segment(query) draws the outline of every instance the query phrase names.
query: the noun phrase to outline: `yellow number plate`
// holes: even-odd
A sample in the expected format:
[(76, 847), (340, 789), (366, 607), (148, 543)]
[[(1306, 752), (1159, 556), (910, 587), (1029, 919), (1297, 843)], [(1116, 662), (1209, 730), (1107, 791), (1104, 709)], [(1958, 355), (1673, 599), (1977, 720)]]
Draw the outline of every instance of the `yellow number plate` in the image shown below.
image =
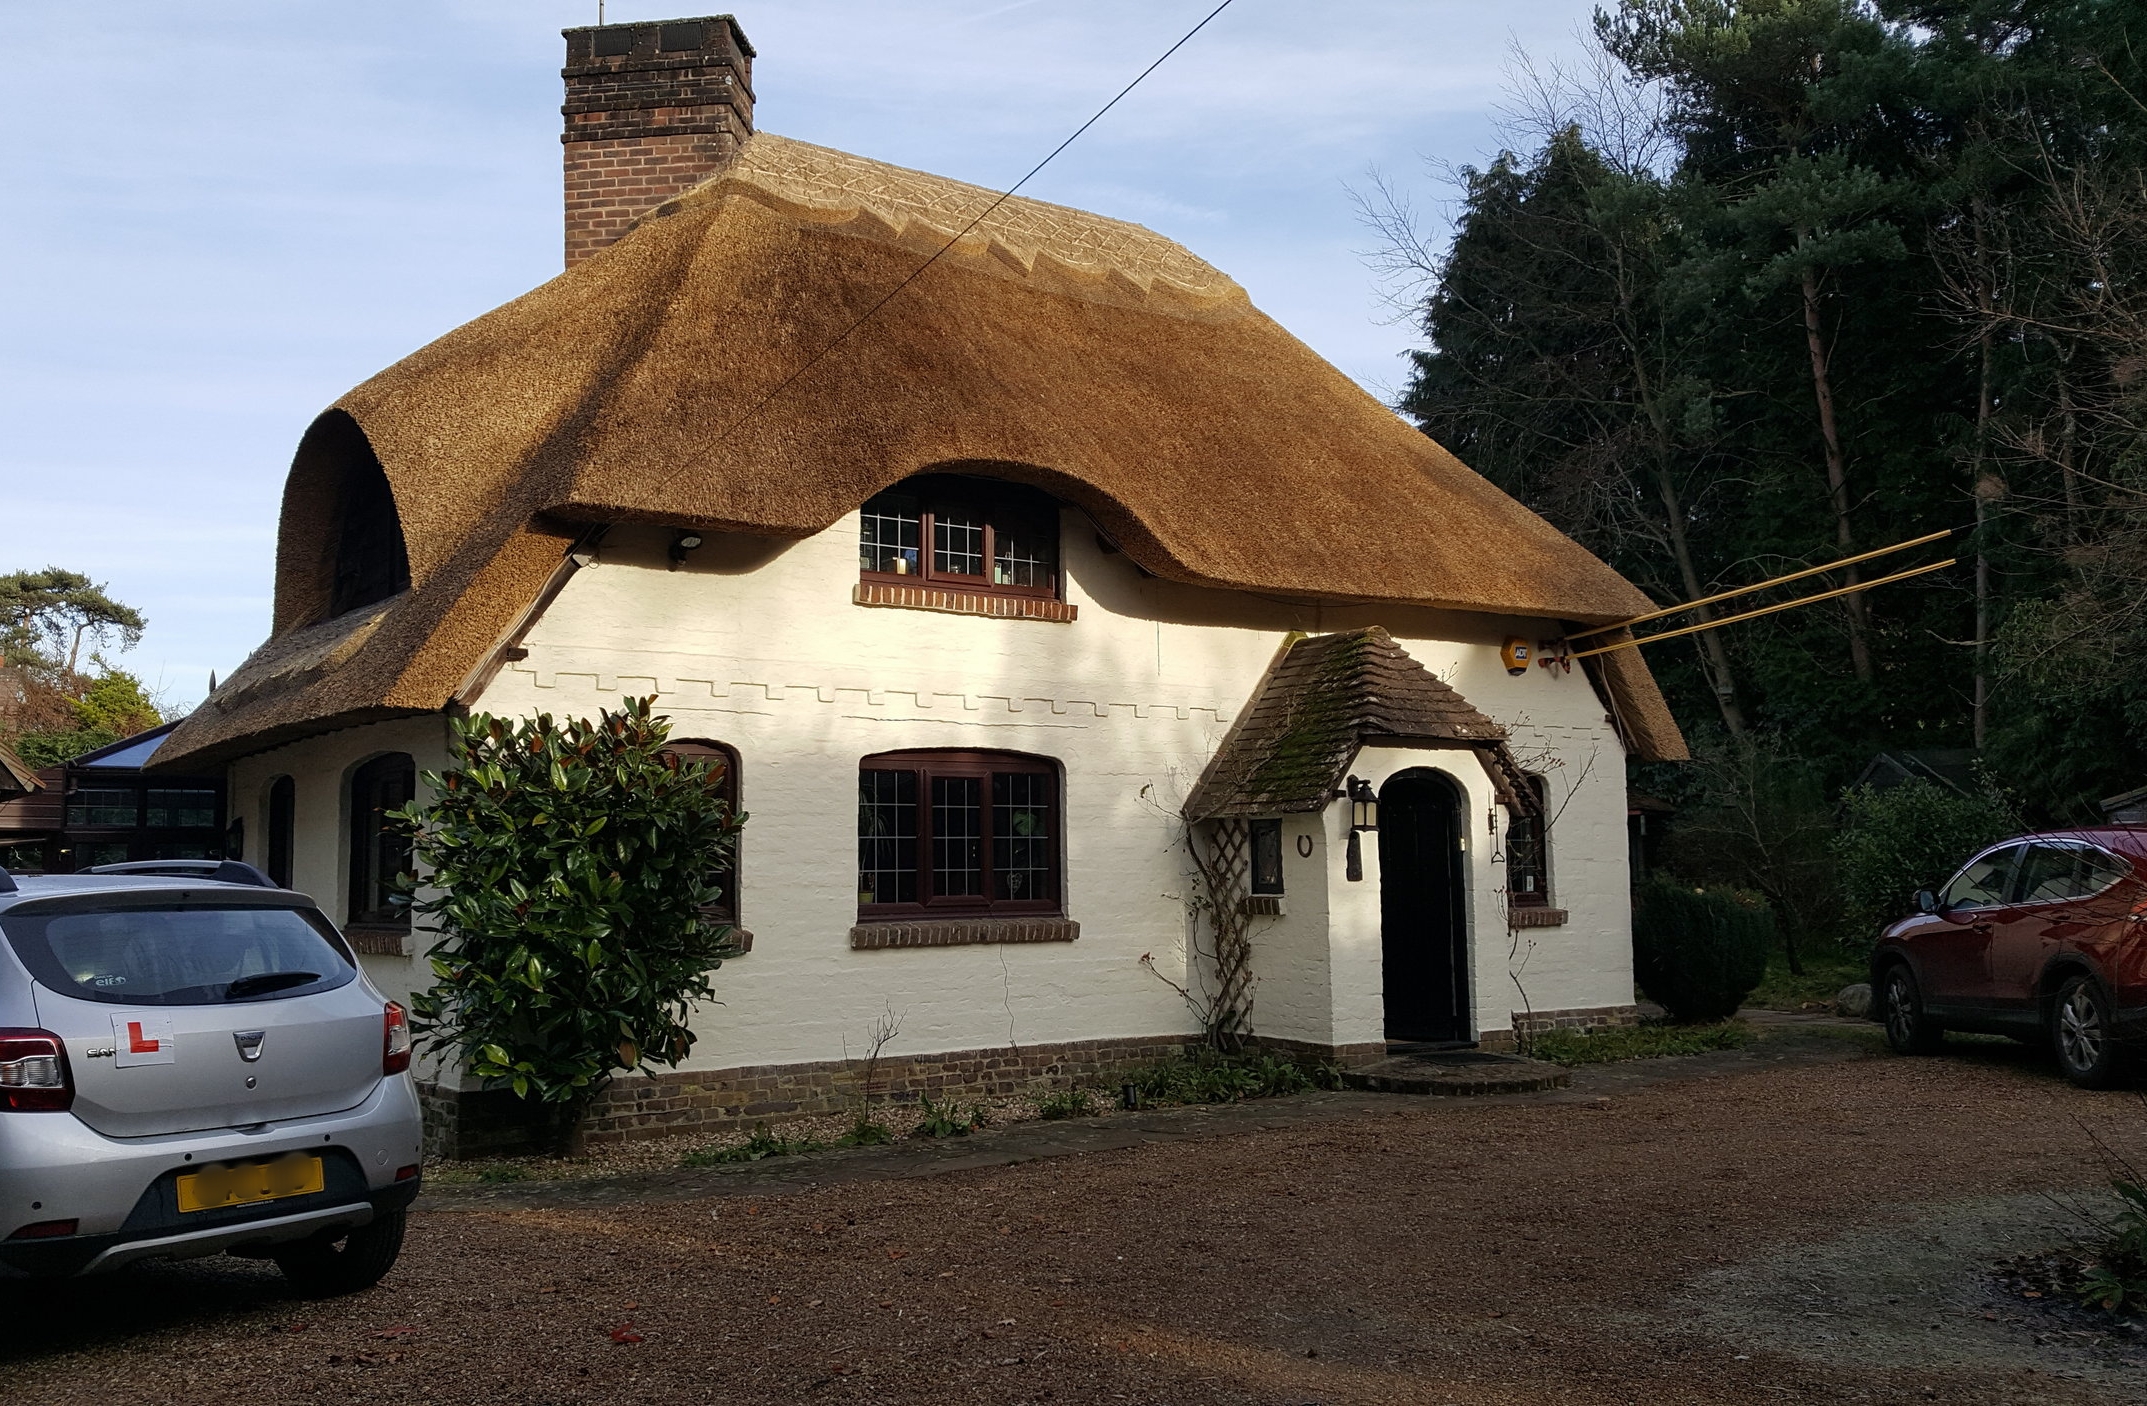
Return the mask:
[(321, 1157), (303, 1154), (292, 1154), (272, 1161), (222, 1164), (178, 1177), (176, 1187), (180, 1212), (211, 1210), (308, 1194), (324, 1189), (324, 1167)]

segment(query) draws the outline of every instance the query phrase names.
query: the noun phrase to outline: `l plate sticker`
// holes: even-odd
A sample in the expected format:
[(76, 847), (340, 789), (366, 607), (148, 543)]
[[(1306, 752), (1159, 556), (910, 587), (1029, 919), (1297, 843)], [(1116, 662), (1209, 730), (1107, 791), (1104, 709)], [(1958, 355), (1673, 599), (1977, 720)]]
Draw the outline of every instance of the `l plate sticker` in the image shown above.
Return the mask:
[(117, 1067), (175, 1064), (177, 1058), (170, 1016), (129, 1014), (112, 1016)]

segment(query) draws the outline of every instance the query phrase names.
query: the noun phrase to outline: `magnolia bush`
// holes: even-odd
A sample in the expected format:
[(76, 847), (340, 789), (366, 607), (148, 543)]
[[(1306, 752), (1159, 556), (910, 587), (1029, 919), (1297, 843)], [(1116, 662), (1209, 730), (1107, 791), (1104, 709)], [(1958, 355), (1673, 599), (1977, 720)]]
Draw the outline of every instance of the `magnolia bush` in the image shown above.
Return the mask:
[(652, 713), (654, 699), (632, 699), (595, 720), (508, 720), (482, 715), (456, 722), (451, 769), (424, 775), (431, 800), (399, 812), (433, 897), (408, 886), (407, 901), (438, 930), (441, 940), (430, 961), (435, 983), (413, 999), (413, 1030), (429, 1047), (458, 1055), (477, 1076), (503, 1084), (551, 1116), (561, 1142), (572, 1140), (590, 1103), (616, 1073), (678, 1064), (694, 1047), (689, 1013), (714, 994), (710, 976), (730, 949), (731, 929), (707, 916), (719, 893), (713, 885), (743, 821), (725, 802), (721, 761), (666, 753), (669, 724)]

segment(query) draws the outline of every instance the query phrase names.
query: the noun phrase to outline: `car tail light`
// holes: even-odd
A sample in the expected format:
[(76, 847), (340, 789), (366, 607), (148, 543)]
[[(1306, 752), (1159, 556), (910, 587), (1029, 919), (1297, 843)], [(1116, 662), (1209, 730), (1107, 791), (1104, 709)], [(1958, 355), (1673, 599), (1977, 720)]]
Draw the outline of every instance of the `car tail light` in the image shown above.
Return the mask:
[(393, 1075), (407, 1070), (411, 1062), (411, 1038), (406, 1010), (398, 1003), (391, 1001), (384, 1007), (383, 1040), (383, 1076)]
[(394, 1180), (400, 1182), (418, 1179), (421, 1168), (419, 1164), (411, 1164), (397, 1168)]
[(71, 1218), (34, 1223), (23, 1226), (12, 1233), (8, 1239), (15, 1240), (57, 1238), (71, 1236), (77, 1232), (79, 1220)]
[(0, 1029), (0, 1109), (11, 1111), (65, 1111), (72, 1105), (73, 1089), (63, 1041), (48, 1031), (29, 1029)]

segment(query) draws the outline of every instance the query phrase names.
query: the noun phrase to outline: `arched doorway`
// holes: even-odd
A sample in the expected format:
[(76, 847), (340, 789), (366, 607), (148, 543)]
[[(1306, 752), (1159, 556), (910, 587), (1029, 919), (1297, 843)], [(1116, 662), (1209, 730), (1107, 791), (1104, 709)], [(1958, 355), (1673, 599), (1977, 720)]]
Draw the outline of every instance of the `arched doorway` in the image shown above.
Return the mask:
[(1390, 778), (1380, 792), (1379, 835), (1385, 1035), (1391, 1041), (1465, 1042), (1470, 1039), (1469, 967), (1461, 849), (1463, 804), (1455, 783), (1435, 772), (1415, 769)]

